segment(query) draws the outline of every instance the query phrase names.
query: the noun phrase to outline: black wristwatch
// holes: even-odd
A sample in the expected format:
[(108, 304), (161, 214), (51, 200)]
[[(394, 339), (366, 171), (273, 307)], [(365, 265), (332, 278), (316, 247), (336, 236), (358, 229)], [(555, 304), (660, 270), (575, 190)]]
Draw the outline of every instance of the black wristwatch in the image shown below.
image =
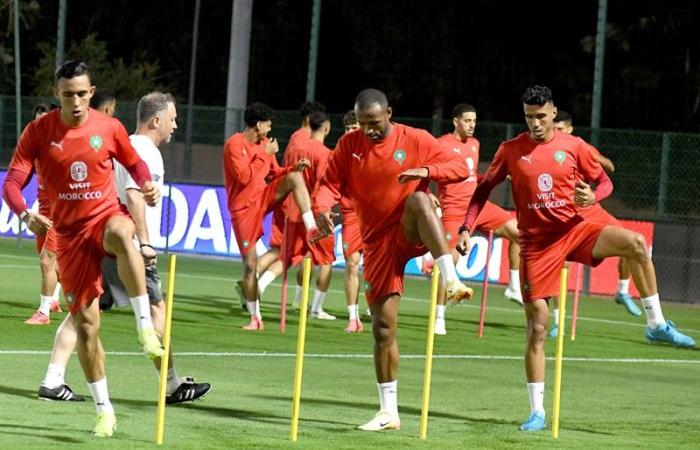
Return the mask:
[(467, 232), (469, 231), (465, 224), (464, 226), (463, 224), (460, 228), (459, 227), (458, 234), (461, 234), (466, 231)]

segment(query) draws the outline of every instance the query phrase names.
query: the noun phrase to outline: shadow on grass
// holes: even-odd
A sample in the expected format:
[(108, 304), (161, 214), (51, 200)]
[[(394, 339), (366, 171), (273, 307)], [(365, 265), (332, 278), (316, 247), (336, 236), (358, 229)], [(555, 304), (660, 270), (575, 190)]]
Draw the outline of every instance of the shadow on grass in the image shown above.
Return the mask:
[[(60, 432), (65, 432), (69, 430), (64, 427), (56, 427), (52, 428), (43, 426), (39, 429), (34, 426), (26, 426), (11, 424), (0, 423), (0, 433), (4, 436), (13, 435), (20, 436), (24, 438), (28, 437), (47, 440), (57, 444), (85, 444), (90, 437), (86, 432), (86, 440), (65, 436), (59, 436), (47, 434), (38, 434), (38, 430), (45, 432), (49, 432), (53, 431)], [(71, 430), (70, 433), (79, 433), (84, 430)], [(10, 431), (14, 429), (27, 430), (23, 432), (17, 431)]]

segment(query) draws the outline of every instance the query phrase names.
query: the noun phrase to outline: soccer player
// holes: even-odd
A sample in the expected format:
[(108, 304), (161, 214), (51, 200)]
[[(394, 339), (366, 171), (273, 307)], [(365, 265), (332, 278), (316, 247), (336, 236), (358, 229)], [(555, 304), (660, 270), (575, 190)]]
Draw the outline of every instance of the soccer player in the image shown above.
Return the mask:
[(544, 345), (546, 338), (549, 313), (547, 299), (558, 294), (560, 270), (567, 260), (595, 266), (608, 256), (622, 256), (628, 258), (635, 283), (640, 290), (647, 317), (646, 338), (651, 342), (666, 342), (678, 347), (694, 347), (695, 341), (677, 330), (672, 322), (664, 320), (656, 284), (655, 270), (642, 235), (622, 228), (588, 221), (579, 216), (575, 201), (576, 187), (581, 185), (581, 180), (590, 180), (601, 185), (598, 190), (600, 201), (611, 192), (612, 187), (600, 164), (583, 140), (554, 130), (553, 122), (557, 112), (550, 88), (537, 85), (526, 88), (522, 97), (525, 118), (529, 131), (501, 144), (487, 172), (475, 191), (468, 210), (457, 247), (462, 254), (466, 251), (470, 233), (492, 189), (510, 174), (520, 233), (521, 259), (521, 277), (527, 322), (527, 340), (525, 354), (525, 365), (531, 414), (521, 426), (523, 431), (537, 431), (545, 428), (545, 411), (543, 406), (545, 369)]
[[(337, 318), (323, 310), (323, 305), (331, 279), (332, 264), (335, 259), (334, 250), (335, 240), (332, 235), (326, 239), (322, 239), (314, 244), (310, 244), (306, 238), (306, 234), (298, 208), (293, 204), (287, 206), (288, 227), (287, 246), (288, 262), (290, 266), (298, 265), (307, 254), (311, 256), (313, 264), (319, 266), (316, 288), (310, 310), (311, 318), (323, 320), (334, 320)], [(295, 143), (289, 146), (285, 153), (285, 166), (294, 167), (300, 160), (305, 159), (309, 160), (311, 167), (303, 172), (303, 176), (307, 190), (313, 192), (318, 182), (325, 172), (331, 152), (323, 143), (331, 129), (329, 116), (324, 112), (316, 111), (309, 114), (308, 121), (311, 132), (310, 139), (298, 138)], [(300, 306), (301, 300), (303, 279), (301, 266), (297, 273), (297, 280), (295, 306)]]
[(365, 295), (371, 310), (374, 341), (374, 361), (380, 400), (380, 411), (369, 421), (358, 428), (368, 431), (400, 428), (397, 403), (397, 378), (399, 355), (396, 337), (399, 302), (402, 294), (405, 265), (411, 258), (425, 253), (427, 247), (434, 256), (441, 270), (449, 301), (458, 302), (471, 297), (473, 291), (459, 281), (439, 221), (425, 192), (430, 178), (439, 182), (455, 182), (466, 178), (468, 174), (466, 163), (455, 155), (445, 155), (436, 139), (426, 131), (391, 122), (392, 110), (384, 93), (375, 89), (365, 89), (359, 93), (355, 101), (355, 112), (361, 131), (347, 134), (341, 137), (332, 155), (325, 175), (315, 196), (315, 208), (319, 230), (324, 235), (333, 234), (333, 223), (330, 210), (343, 194), (352, 198), (362, 235), (364, 258)]
[[(282, 204), (275, 207), (273, 211), (273, 218), (268, 251), (257, 259), (256, 274), (258, 281), (258, 295), (262, 296), (267, 287), (273, 282), (275, 278), (282, 274), (284, 267), (280, 257), (285, 217), (289, 216), (289, 211), (293, 206), (293, 199), (287, 198)], [(311, 130), (309, 122), (309, 115), (314, 112), (325, 112), (326, 108), (322, 103), (315, 101), (307, 101), (300, 106), (299, 113), (301, 120), (300, 127), (291, 135), (286, 148), (284, 154), (298, 142), (305, 141), (310, 138)], [(236, 289), (242, 308), (247, 311), (247, 306), (243, 286), (243, 281), (239, 279), (236, 283)], [(301, 290), (297, 289), (298, 297)]]
[[(442, 213), (441, 220), (455, 265), (460, 256), (455, 247), (458, 236), (458, 230), (463, 223), (466, 209), (477, 184), (480, 142), (473, 137), (476, 125), (477, 117), (475, 108), (471, 104), (462, 103), (455, 106), (452, 111), (453, 131), (438, 138), (444, 152), (458, 155), (465, 160), (469, 170), (469, 177), (460, 183), (439, 184), (438, 200)], [(493, 231), (496, 235), (510, 240), (509, 253), (510, 271), (509, 284), (504, 293), (506, 298), (523, 307), (519, 278), (519, 253), (517, 221), (508, 212), (488, 201), (477, 219), (475, 228), (482, 232)], [(444, 289), (439, 285), (434, 333), (442, 336), (446, 334), (445, 319), (446, 299)], [(487, 277), (488, 268), (484, 272)]]
[[(349, 333), (359, 333), (363, 331), (363, 325), (360, 318), (359, 309), (359, 267), (362, 248), (362, 238), (356, 214), (351, 199), (346, 195), (342, 195), (339, 202), (341, 215), (343, 250), (345, 262), (345, 271), (344, 288), (346, 296), (346, 302), (348, 313), (348, 322), (343, 331)], [(350, 110), (343, 115), (344, 135), (359, 129), (354, 110)]]
[[(583, 182), (580, 188), (581, 195), (586, 197), (587, 203), (583, 206), (578, 208), (578, 214), (586, 220), (621, 227), (621, 223), (603, 208), (596, 200), (595, 191)], [(641, 312), (629, 295), (630, 278), (631, 274), (629, 264), (625, 258), (619, 257), (618, 262), (618, 288), (614, 298), (616, 303), (624, 305), (626, 309), (631, 315), (640, 316)], [(558, 109), (553, 125), (555, 129), (567, 134), (572, 134), (574, 129), (571, 115), (565, 111)], [(610, 173), (614, 172), (615, 167), (612, 161), (604, 156), (594, 146), (588, 146), (590, 150), (606, 172)], [(552, 338), (558, 336), (558, 309), (555, 305), (553, 309), (554, 322), (547, 335)]]
[[(120, 208), (113, 180), (112, 157), (125, 166), (142, 190), (145, 202), (153, 206), (160, 196), (159, 189), (152, 183), (148, 169), (130, 144), (126, 131), (120, 122), (89, 108), (89, 102), (94, 90), (87, 64), (77, 61), (67, 61), (56, 69), (54, 92), (62, 107), (29, 124), (20, 138), (3, 187), (4, 200), (35, 234), (42, 234), (54, 227), (56, 231), (58, 267), (66, 299), (77, 330), (77, 348), (80, 361), (97, 409), (97, 422), (92, 434), (101, 437), (111, 436), (116, 426), (116, 418), (109, 397), (104, 365), (104, 352), (99, 338), (100, 316), (97, 299), (101, 292), (100, 262), (105, 255), (116, 255), (120, 275), (130, 298), (143, 297), (147, 299), (143, 260), (132, 243), (134, 223)], [(28, 211), (20, 190), (35, 168), (43, 175), (52, 220), (40, 214)], [(153, 354), (163, 353), (155, 331), (144, 336)]]
[(243, 288), (251, 321), (243, 329), (254, 331), (263, 330), (264, 326), (260, 312), (256, 268), (257, 257), (254, 246), (262, 233), (262, 224), (264, 215), (278, 205), (291, 193), (297, 205), (302, 212), (302, 220), (309, 236), (315, 236), (317, 231), (310, 205), (309, 195), (300, 172), (309, 167), (309, 161), (303, 158), (293, 167), (280, 168), (274, 156), (279, 150), (277, 140), (267, 137), (272, 125), (273, 111), (261, 102), (248, 105), (244, 113), (245, 129), (229, 138), (224, 146), (223, 157), (225, 183), (228, 199), (228, 206), (234, 231), (244, 264)]
[(90, 101), (90, 107), (99, 111), (111, 117), (113, 117), (116, 111), (116, 98), (112, 92), (101, 88), (97, 88), (93, 96)]
[[(46, 234), (36, 235), (36, 245), (39, 256), (42, 279), (41, 284), (39, 308), (24, 323), (30, 325), (50, 325), (50, 312), (58, 313), (62, 312), (59, 295), (61, 286), (58, 280), (56, 261), (55, 231), (49, 230)], [(47, 217), (51, 217), (41, 176), (37, 173), (37, 198), (39, 206), (39, 213)], [(41, 118), (53, 109), (51, 105), (40, 103), (34, 108), (35, 120)]]

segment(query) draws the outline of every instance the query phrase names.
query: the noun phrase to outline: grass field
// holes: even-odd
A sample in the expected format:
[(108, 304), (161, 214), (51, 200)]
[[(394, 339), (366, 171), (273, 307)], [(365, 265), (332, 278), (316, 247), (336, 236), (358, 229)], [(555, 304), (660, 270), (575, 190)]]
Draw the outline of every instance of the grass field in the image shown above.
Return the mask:
[[(384, 433), (364, 433), (354, 428), (376, 413), (378, 402), (371, 355), (372, 341), (368, 320), (364, 334), (345, 335), (342, 331), (346, 319), (341, 272), (336, 272), (325, 309), (340, 316), (336, 322), (309, 321), (298, 443), (290, 443), (289, 430), (298, 315), (289, 313), (286, 335), (279, 332), (279, 283), (266, 292), (262, 311), (266, 327), (263, 333), (244, 332), (240, 328), (248, 318), (233, 299), (233, 279), (239, 276), (242, 268), (238, 262), (179, 257), (172, 331), (177, 372), (213, 384), (212, 392), (199, 402), (166, 408), (165, 447), (170, 448), (526, 448), (699, 448), (700, 440), (700, 351), (648, 345), (643, 339), (644, 318), (634, 318), (609, 299), (582, 299), (576, 342), (566, 341), (559, 440), (553, 441), (550, 430), (527, 435), (516, 428), (529, 415), (522, 357), (524, 342), (524, 316), (521, 309), (504, 301), (501, 287), (491, 288), (484, 338), (477, 339), (478, 304), (451, 308), (447, 316), (448, 335), (436, 337), (428, 441), (418, 439), (426, 335), (428, 280), (409, 279), (400, 317), (399, 342), (402, 354), (399, 381), (399, 403), (403, 429)], [(119, 426), (112, 439), (98, 440), (88, 434), (94, 423), (94, 403), (57, 403), (37, 401), (36, 393), (46, 369), (55, 330), (65, 314), (53, 314), (51, 326), (35, 327), (22, 324), (38, 305), (39, 269), (32, 242), (25, 241), (19, 250), (14, 240), (0, 239), (0, 266), (3, 272), (0, 359), (0, 448), (37, 448), (49, 446), (64, 448), (149, 448), (154, 446), (157, 386), (156, 372), (137, 346), (133, 315), (129, 309), (105, 312), (102, 317), (102, 340), (107, 352), (108, 383)], [(664, 314), (697, 339), (700, 335), (700, 308), (667, 303)], [(68, 367), (66, 379), (77, 393), (89, 395), (75, 355)], [(551, 419), (553, 364), (548, 360), (545, 406)], [(166, 279), (166, 257), (160, 259), (161, 275)], [(548, 342), (548, 355), (554, 356), (554, 342)]]

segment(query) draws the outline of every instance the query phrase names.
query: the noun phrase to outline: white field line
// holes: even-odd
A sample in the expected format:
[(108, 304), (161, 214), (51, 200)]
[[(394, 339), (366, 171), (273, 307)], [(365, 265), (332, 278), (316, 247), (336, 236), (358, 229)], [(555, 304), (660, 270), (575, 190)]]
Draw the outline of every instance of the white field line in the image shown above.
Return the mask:
[[(575, 362), (616, 363), (627, 363), (638, 364), (651, 363), (674, 364), (688, 364), (695, 365), (700, 364), (700, 360), (641, 358), (597, 358), (575, 357), (564, 357), (564, 361)], [(263, 352), (177, 352), (173, 355), (180, 357), (234, 357), (249, 358), (253, 357), (260, 358), (295, 358), (297, 353)], [(433, 359), (456, 360), (490, 360), (513, 361), (523, 361), (523, 356), (499, 355), (434, 355)], [(305, 358), (326, 359), (370, 359), (374, 356), (370, 354), (304, 354)], [(50, 355), (51, 351), (11, 350), (0, 350), (0, 356), (27, 355)], [(105, 352), (109, 356), (126, 356), (143, 357), (143, 353), (137, 352)], [(424, 354), (405, 354), (400, 356), (401, 359), (426, 359)], [(556, 359), (549, 356), (548, 360)]]
[[(621, 321), (606, 319), (586, 317), (578, 315), (578, 320), (641, 328), (647, 325), (643, 322)], [(196, 274), (177, 272), (178, 277), (198, 279), (230, 283), (235, 279), (232, 277), (224, 277)], [(36, 266), (4, 265), (0, 264), (0, 268), (25, 268), (29, 269), (38, 267), (38, 258), (16, 255), (0, 254), (0, 258), (9, 258), (27, 260), (37, 260)], [(501, 312), (523, 315), (522, 309), (506, 308), (495, 306), (488, 306), (488, 310), (493, 310)], [(427, 303), (428, 299), (404, 296), (401, 301), (406, 301), (423, 303)], [(480, 305), (463, 303), (457, 307), (474, 308), (480, 308)], [(683, 332), (694, 333), (700, 333), (700, 330), (683, 328)], [(328, 292), (344, 294), (344, 290), (333, 289), (329, 289)], [(161, 273), (163, 279), (167, 278), (167, 270)], [(272, 286), (281, 287), (281, 283), (271, 283)], [(571, 319), (572, 315), (567, 315), (566, 318)]]

